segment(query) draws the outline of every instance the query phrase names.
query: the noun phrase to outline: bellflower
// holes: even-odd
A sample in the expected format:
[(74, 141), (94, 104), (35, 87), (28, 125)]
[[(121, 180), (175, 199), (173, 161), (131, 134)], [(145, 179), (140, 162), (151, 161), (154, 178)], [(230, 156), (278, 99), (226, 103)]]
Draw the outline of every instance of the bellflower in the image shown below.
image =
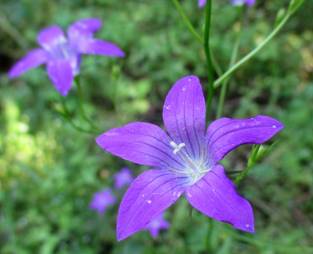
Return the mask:
[(89, 54), (102, 55), (112, 57), (123, 57), (124, 55), (123, 51), (117, 46), (110, 42), (94, 38), (93, 34), (99, 30), (102, 25), (101, 20), (94, 18), (88, 18), (84, 19), (81, 19), (69, 26), (66, 37), (60, 26), (54, 25), (41, 30), (36, 40), (41, 47), (32, 50), (14, 65), (9, 72), (9, 78), (15, 78), (29, 70), (42, 64), (46, 64), (48, 75), (58, 92), (63, 96), (67, 95), (72, 85), (74, 77), (79, 73), (81, 54)]
[(164, 230), (168, 229), (170, 225), (168, 221), (167, 221), (163, 218), (163, 214), (160, 215), (154, 219), (147, 225), (146, 229), (148, 229), (152, 237), (155, 238), (159, 235), (160, 230)]
[(116, 203), (116, 199), (111, 190), (107, 188), (103, 190), (94, 194), (89, 206), (90, 208), (91, 209), (97, 211), (100, 215), (104, 213), (106, 209)]
[(283, 128), (280, 122), (270, 117), (260, 115), (252, 118), (242, 119), (221, 118), (211, 123), (205, 132), (205, 123), (206, 107), (202, 89), (199, 79), (195, 76), (186, 76), (177, 81), (167, 95), (163, 108), (163, 120), (167, 132), (154, 124), (142, 122), (133, 122), (119, 128), (112, 129), (104, 133), (97, 138), (97, 144), (103, 149), (126, 160), (143, 165), (149, 166), (153, 169), (145, 171), (133, 181), (122, 200), (119, 209), (117, 221), (117, 240), (122, 240), (142, 229), (174, 203), (183, 195), (194, 208), (206, 215), (219, 221), (228, 223), (237, 229), (249, 232), (254, 232), (254, 219), (252, 207), (247, 200), (237, 194), (234, 184), (228, 179), (220, 162), (230, 151), (243, 144), (262, 144), (271, 138)]
[(132, 182), (133, 178), (132, 173), (128, 168), (122, 168), (119, 172), (114, 175), (114, 186), (116, 189), (120, 189), (128, 185)]

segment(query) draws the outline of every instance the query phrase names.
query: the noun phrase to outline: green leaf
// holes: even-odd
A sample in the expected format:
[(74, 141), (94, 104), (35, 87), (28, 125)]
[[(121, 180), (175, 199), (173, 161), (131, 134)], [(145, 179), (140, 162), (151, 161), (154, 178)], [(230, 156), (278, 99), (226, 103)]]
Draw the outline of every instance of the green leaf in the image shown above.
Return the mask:
[(304, 2), (306, 0), (292, 0), (289, 5), (288, 10), (289, 13), (292, 14), (298, 10)]

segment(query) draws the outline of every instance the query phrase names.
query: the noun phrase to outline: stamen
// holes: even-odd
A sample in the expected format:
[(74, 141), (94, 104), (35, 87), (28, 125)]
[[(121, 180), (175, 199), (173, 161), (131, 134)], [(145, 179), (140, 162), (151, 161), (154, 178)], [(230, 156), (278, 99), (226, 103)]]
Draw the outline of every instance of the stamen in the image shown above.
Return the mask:
[(176, 154), (184, 147), (186, 146), (185, 143), (181, 143), (177, 145), (174, 141), (170, 141), (170, 145), (171, 145), (173, 149), (174, 147), (173, 153)]

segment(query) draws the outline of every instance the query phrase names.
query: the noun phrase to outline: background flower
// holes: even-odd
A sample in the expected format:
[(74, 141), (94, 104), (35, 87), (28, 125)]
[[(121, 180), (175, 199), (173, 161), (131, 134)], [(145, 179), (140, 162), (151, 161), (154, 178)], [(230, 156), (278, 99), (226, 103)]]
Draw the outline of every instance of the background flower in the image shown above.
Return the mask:
[(132, 173), (130, 169), (125, 167), (126, 168), (123, 168), (118, 172), (114, 175), (114, 186), (116, 189), (120, 189), (128, 185), (132, 182), (133, 178)]
[(91, 209), (96, 211), (100, 214), (104, 214), (104, 213), (108, 207), (109, 207), (116, 203), (116, 199), (112, 192), (109, 188), (107, 188), (99, 192), (94, 193), (94, 194), (91, 201), (89, 206), (90, 208)]
[(151, 221), (146, 228), (148, 229), (152, 237), (154, 238), (158, 237), (159, 234), (161, 230), (165, 230), (169, 228), (170, 225), (169, 222), (164, 219), (164, 214), (160, 214), (160, 215)]
[(88, 18), (86, 19), (82, 19), (70, 25), (66, 36), (60, 27), (55, 25), (44, 29), (40, 32), (37, 38), (38, 44), (42, 47), (30, 51), (27, 55), (16, 63), (9, 72), (9, 77), (14, 78), (19, 76), (25, 72), (40, 65), (45, 63), (47, 66), (47, 72), (52, 82), (59, 93), (63, 96), (67, 95), (72, 85), (74, 77), (79, 73), (81, 54), (93, 54), (114, 57), (123, 57), (124, 55), (123, 51), (113, 43), (93, 38), (93, 34), (100, 29), (102, 25), (100, 20), (95, 18)]

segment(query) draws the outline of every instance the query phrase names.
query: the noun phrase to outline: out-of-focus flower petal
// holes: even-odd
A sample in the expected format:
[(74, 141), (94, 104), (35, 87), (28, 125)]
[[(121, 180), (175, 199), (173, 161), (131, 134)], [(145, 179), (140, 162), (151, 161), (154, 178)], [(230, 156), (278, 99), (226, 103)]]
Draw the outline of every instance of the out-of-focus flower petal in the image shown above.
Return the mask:
[(195, 184), (187, 189), (185, 194), (187, 199), (192, 206), (201, 212), (210, 217), (219, 221), (228, 223), (236, 228), (244, 231), (254, 233), (254, 221), (253, 210), (249, 202), (237, 194), (234, 185), (227, 177), (222, 166), (216, 165), (211, 171)]
[(100, 19), (96, 18), (85, 18), (77, 21), (70, 25), (68, 29), (68, 35), (70, 39), (71, 40), (75, 40), (79, 38), (80, 36), (89, 37), (90, 37), (102, 27), (102, 23)]
[(190, 156), (195, 159), (200, 158), (205, 132), (205, 102), (201, 85), (199, 79), (195, 76), (187, 76), (178, 80), (171, 89), (166, 97), (163, 109), (163, 118), (166, 129), (173, 140), (177, 145), (184, 143), (186, 147), (185, 148)]
[(232, 150), (241, 145), (246, 144), (262, 144), (270, 139), (281, 130), (282, 130), (283, 126), (280, 122), (270, 117), (260, 115), (255, 117), (247, 119), (240, 119), (222, 118), (215, 121), (211, 124), (208, 129), (206, 139), (207, 137), (208, 148), (209, 154), (214, 163), (218, 162)]
[(170, 226), (169, 222), (164, 219), (164, 215), (163, 213), (161, 214), (150, 222), (146, 228), (148, 229), (152, 237), (154, 238), (158, 237), (160, 230), (165, 230), (169, 228)]
[(120, 189), (124, 187), (125, 186), (129, 185), (133, 180), (133, 178), (131, 170), (127, 168), (124, 168), (122, 169), (114, 175), (114, 186), (116, 189)]
[(54, 25), (41, 30), (37, 38), (38, 43), (45, 49), (49, 51), (55, 47), (57, 45), (58, 45), (62, 44), (66, 42), (66, 39), (64, 33), (60, 27), (55, 25)]
[(14, 78), (19, 76), (27, 71), (31, 69), (39, 66), (47, 61), (47, 55), (45, 51), (41, 49), (35, 49), (33, 50), (32, 50), (25, 56), (21, 59), (13, 66), (9, 72), (9, 76), (10, 78)]
[(170, 206), (179, 198), (183, 191), (182, 182), (174, 176), (163, 170), (149, 170), (140, 175), (134, 180), (124, 196), (120, 205), (118, 213), (117, 226), (117, 239), (122, 240), (138, 231), (146, 228), (148, 224)]
[(62, 96), (66, 96), (72, 85), (73, 81), (73, 71), (71, 67), (71, 63), (67, 60), (59, 60), (49, 61), (47, 65), (47, 71), (50, 78), (52, 82), (57, 90)]
[(112, 192), (109, 188), (107, 188), (103, 190), (94, 194), (89, 206), (90, 208), (91, 209), (96, 211), (100, 214), (103, 214), (108, 207), (111, 206), (116, 203), (116, 199)]
[(206, 2), (206, 0), (198, 0), (198, 6), (201, 7), (205, 6)]
[(134, 122), (119, 128), (112, 129), (99, 136), (96, 140), (97, 144), (103, 149), (113, 154), (122, 158), (139, 164), (158, 167), (159, 168), (168, 168), (174, 165), (180, 166), (178, 159), (174, 157), (170, 143), (170, 139), (166, 133), (159, 127), (153, 124), (141, 122)]
[(77, 45), (79, 53), (88, 54), (92, 54), (108, 56), (113, 57), (124, 57), (125, 55), (123, 51), (116, 45), (113, 43), (107, 41), (96, 39), (81, 39)]

